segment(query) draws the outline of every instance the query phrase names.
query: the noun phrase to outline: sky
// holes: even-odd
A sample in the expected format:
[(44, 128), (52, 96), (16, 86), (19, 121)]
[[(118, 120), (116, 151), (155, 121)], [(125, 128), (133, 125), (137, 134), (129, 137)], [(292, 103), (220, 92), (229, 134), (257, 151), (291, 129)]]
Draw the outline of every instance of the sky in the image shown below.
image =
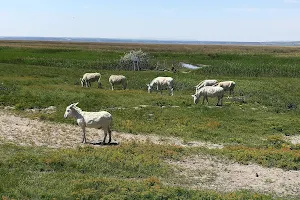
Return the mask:
[(223, 41), (254, 42), (283, 41), (300, 41), (300, 0), (150, 0), (146, 1), (142, 0), (0, 0), (0, 36), (21, 36), (44, 37), (76, 37), (99, 38), (144, 39), (173, 40)]

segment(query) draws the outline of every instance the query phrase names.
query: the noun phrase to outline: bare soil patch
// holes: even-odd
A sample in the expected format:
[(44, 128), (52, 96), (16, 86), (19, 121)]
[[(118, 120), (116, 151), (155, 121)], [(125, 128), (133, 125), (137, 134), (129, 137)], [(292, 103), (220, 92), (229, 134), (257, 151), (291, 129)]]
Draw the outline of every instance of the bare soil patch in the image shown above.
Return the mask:
[(174, 178), (174, 185), (178, 185), (178, 178), (180, 178), (180, 185), (183, 186), (196, 189), (203, 188), (226, 192), (230, 192), (238, 190), (248, 190), (256, 192), (265, 193), (272, 195), (289, 197), (297, 199), (300, 199), (300, 171), (292, 171), (294, 170), (287, 171), (277, 168), (266, 168), (255, 164), (243, 165), (227, 160), (211, 156), (200, 155), (187, 158), (182, 161), (170, 161), (168, 162), (176, 167), (178, 177)]
[[(247, 165), (242, 165), (228, 160), (220, 159), (215, 157), (203, 155), (198, 155), (179, 161), (167, 161), (176, 168), (177, 174), (169, 184), (178, 185), (190, 188), (204, 188), (227, 192), (244, 189), (258, 192), (274, 194), (280, 196), (289, 196), (300, 199), (300, 171), (286, 171), (276, 168), (265, 168), (255, 164)], [(47, 122), (21, 117), (0, 109), (0, 143), (11, 142), (20, 145), (24, 145), (43, 146), (53, 148), (73, 148), (81, 144), (82, 134), (80, 126)], [(146, 142), (151, 142), (157, 144), (166, 144), (177, 145), (185, 147), (193, 147), (202, 146), (208, 148), (223, 148), (222, 144), (212, 144), (198, 141), (190, 142), (184, 142), (182, 139), (173, 137), (162, 137), (155, 135), (132, 134), (113, 131), (112, 136), (114, 142), (124, 143), (133, 141)], [(92, 129), (87, 129), (87, 142), (96, 143), (103, 139), (103, 134), (102, 130)]]
[(292, 136), (286, 136), (285, 139), (286, 140), (292, 143), (293, 144), (300, 144), (300, 135), (296, 135)]

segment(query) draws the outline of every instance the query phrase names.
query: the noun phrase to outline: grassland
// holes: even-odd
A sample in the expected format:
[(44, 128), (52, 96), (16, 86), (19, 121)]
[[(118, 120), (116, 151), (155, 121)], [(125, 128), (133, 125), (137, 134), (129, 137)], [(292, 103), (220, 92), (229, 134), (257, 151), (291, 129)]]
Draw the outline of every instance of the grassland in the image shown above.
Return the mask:
[[(29, 117), (49, 121), (74, 124), (74, 120), (63, 119), (64, 108), (71, 103), (78, 102), (81, 108), (88, 111), (107, 110), (114, 116), (114, 130), (132, 133), (152, 134), (180, 137), (187, 141), (196, 140), (225, 144), (225, 148), (217, 150), (198, 149), (188, 150), (176, 147), (129, 144), (115, 148), (97, 149), (89, 147), (72, 150), (55, 150), (44, 148), (19, 147), (14, 145), (1, 144), (1, 160), (0, 193), (4, 197), (22, 199), (26, 197), (33, 199), (81, 199), (114, 198), (127, 199), (139, 198), (158, 199), (166, 198), (176, 199), (270, 199), (270, 196), (243, 191), (227, 194), (204, 190), (198, 191), (166, 186), (159, 180), (166, 180), (172, 176), (173, 170), (162, 160), (167, 159), (180, 159), (187, 155), (202, 153), (227, 157), (242, 163), (254, 162), (264, 166), (300, 170), (300, 147), (285, 140), (286, 136), (300, 135), (299, 117), (300, 73), (300, 47), (272, 47), (185, 45), (163, 45), (84, 43), (38, 42), (0, 41), (0, 105), (5, 106), (14, 106), (19, 114)], [(194, 91), (194, 86), (201, 80), (211, 78), (221, 80), (233, 80), (237, 83), (236, 96), (242, 95), (246, 99), (246, 103), (233, 102), (225, 98), (223, 107), (215, 107), (216, 99), (210, 99), (210, 106), (193, 104), (191, 95)], [(118, 62), (122, 55), (132, 49), (141, 49), (150, 54), (153, 63), (167, 63), (164, 67), (169, 68), (174, 64), (178, 69), (177, 73), (165, 71), (124, 71)], [(162, 96), (155, 93), (147, 94), (146, 85), (155, 76), (173, 76), (175, 80), (174, 97), (168, 96), (166, 90)], [(104, 89), (98, 89), (95, 84), (90, 89), (80, 87), (79, 78), (87, 71), (99, 71), (102, 75)], [(110, 91), (108, 77), (112, 74), (124, 74), (128, 79), (128, 90)], [(180, 73), (184, 70), (177, 67), (180, 62), (209, 65), (210, 66), (188, 73)], [(39, 113), (29, 114), (24, 110), (32, 108), (45, 108), (51, 106), (57, 106), (57, 112), (50, 114)], [(149, 105), (140, 109), (133, 108), (141, 105)], [(36, 192), (37, 185), (43, 186)]]

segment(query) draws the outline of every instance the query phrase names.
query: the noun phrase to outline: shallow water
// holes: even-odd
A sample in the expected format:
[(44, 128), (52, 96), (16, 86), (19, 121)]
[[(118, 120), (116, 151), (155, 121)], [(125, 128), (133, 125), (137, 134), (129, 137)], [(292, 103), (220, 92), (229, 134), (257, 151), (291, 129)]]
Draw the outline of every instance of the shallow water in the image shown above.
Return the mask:
[(199, 69), (202, 68), (194, 65), (183, 63), (181, 63), (182, 67), (190, 69)]

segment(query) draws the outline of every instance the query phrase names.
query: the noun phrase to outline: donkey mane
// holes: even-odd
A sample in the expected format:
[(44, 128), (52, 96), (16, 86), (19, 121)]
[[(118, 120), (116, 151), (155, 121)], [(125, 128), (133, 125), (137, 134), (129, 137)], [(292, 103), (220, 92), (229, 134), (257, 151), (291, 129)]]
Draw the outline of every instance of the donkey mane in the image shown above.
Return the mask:
[(81, 108), (77, 107), (74, 103), (71, 107), (72, 108), (78, 112), (79, 113), (83, 112)]

